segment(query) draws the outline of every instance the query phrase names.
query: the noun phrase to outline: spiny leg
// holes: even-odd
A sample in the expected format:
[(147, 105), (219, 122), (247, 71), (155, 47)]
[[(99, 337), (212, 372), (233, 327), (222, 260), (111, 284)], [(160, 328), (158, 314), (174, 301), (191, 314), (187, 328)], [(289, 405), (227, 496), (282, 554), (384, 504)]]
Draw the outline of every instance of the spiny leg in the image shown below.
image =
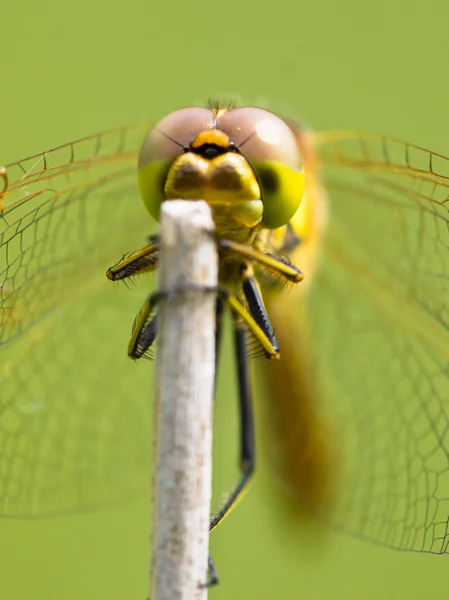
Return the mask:
[(159, 291), (152, 293), (145, 302), (134, 323), (132, 335), (128, 347), (128, 355), (132, 358), (139, 358), (144, 355), (154, 341), (157, 333), (157, 317), (154, 313), (155, 306), (160, 299), (184, 291), (211, 291), (217, 293), (216, 317), (216, 367), (218, 362), (221, 335), (223, 306), (224, 302), (228, 304), (234, 316), (238, 317), (262, 347), (267, 358), (279, 358), (279, 351), (278, 344), (263, 303), (255, 278), (251, 274), (251, 267), (242, 266), (242, 283), (244, 294), (249, 308), (249, 312), (237, 297), (223, 288), (205, 288), (201, 286), (182, 288), (168, 292)]
[[(148, 245), (139, 250), (123, 256), (118, 262), (107, 270), (106, 275), (111, 281), (125, 280), (134, 276), (153, 271), (157, 268), (159, 256), (159, 236), (150, 236)], [(131, 338), (128, 347), (128, 354), (132, 359), (137, 359), (143, 356), (148, 356), (147, 352), (154, 342), (157, 332), (157, 315), (153, 314), (153, 305), (151, 297), (147, 299), (134, 322)]]
[(209, 553), (208, 558), (208, 577), (206, 582), (199, 585), (199, 588), (207, 588), (215, 586), (219, 583), (219, 579), (218, 572), (216, 568), (215, 563), (211, 555)]
[(213, 531), (224, 519), (244, 494), (247, 488), (254, 470), (255, 458), (254, 425), (252, 401), (252, 393), (249, 374), (249, 365), (246, 353), (246, 336), (247, 332), (245, 323), (237, 314), (233, 312), (234, 326), (234, 339), (236, 354), (238, 380), (239, 400), (239, 405), (241, 422), (240, 439), (240, 465), (242, 473), (241, 477), (228, 499), (222, 508), (210, 521), (209, 531)]
[(142, 249), (133, 252), (124, 256), (114, 265), (107, 270), (106, 275), (109, 279), (114, 281), (121, 280), (145, 273), (151, 272), (157, 268), (159, 255), (159, 239), (157, 235), (150, 238), (150, 243)]
[[(138, 359), (142, 357), (150, 357), (148, 351), (156, 339), (158, 318), (155, 308), (158, 302), (163, 298), (167, 299), (185, 291), (214, 292), (218, 292), (217, 287), (197, 286), (185, 286), (169, 291), (158, 291), (154, 292), (147, 298), (134, 322), (131, 337), (128, 346), (128, 356), (133, 359)], [(221, 297), (217, 298), (216, 317), (216, 349), (218, 349), (221, 332), (221, 314), (223, 306), (223, 301)]]
[(249, 312), (238, 298), (225, 290), (220, 290), (229, 306), (234, 316), (240, 318), (244, 325), (259, 343), (263, 350), (267, 358), (276, 359), (280, 357), (276, 339), (274, 337), (271, 339), (263, 328), (257, 321), (255, 317)]
[[(241, 273), (242, 279), (242, 289), (251, 315), (278, 354), (279, 354), (279, 346), (275, 334), (264, 305), (258, 284), (253, 274), (251, 266), (246, 265), (242, 265)], [(271, 358), (271, 356), (265, 352), (267, 358)]]
[[(237, 297), (222, 288), (204, 288), (200, 287), (190, 288), (185, 288), (184, 291), (211, 291), (217, 293), (216, 348), (216, 363), (218, 362), (219, 346), (219, 340), (221, 336), (221, 326), (223, 301), (227, 302), (234, 316), (238, 316), (262, 347), (267, 358), (279, 358), (279, 351), (276, 339), (270, 324), (264, 307), (253, 278), (247, 277), (243, 284), (251, 313), (245, 308)], [(131, 338), (128, 345), (128, 354), (131, 358), (136, 359), (146, 356), (148, 350), (154, 342), (157, 334), (157, 316), (154, 311), (155, 306), (160, 299), (177, 293), (174, 289), (172, 292), (155, 292), (146, 300), (134, 322)]]
[(266, 252), (264, 252), (252, 246), (239, 243), (229, 240), (224, 239), (217, 242), (218, 248), (232, 254), (235, 254), (246, 260), (255, 262), (269, 270), (283, 277), (290, 282), (297, 283), (303, 280), (303, 276), (299, 269), (291, 263), (285, 258), (276, 257)]
[[(216, 319), (215, 342), (215, 373), (217, 373), (218, 367), (219, 357), (221, 345), (222, 331), (223, 316), (224, 308), (224, 299), (222, 295), (217, 295), (216, 304)], [(217, 380), (215, 376), (215, 384)]]
[(142, 357), (149, 357), (148, 352), (156, 338), (157, 332), (157, 315), (154, 311), (156, 302), (153, 293), (145, 302), (134, 322), (131, 337), (128, 346), (128, 356), (133, 359), (138, 359)]
[(252, 333), (261, 344), (268, 358), (279, 358), (279, 347), (271, 324), (264, 306), (260, 292), (250, 266), (242, 264), (241, 272), (242, 280), (242, 288), (249, 309), (249, 313), (236, 297), (225, 291), (221, 292), (232, 310), (234, 325), (234, 338), (236, 355), (239, 393), (239, 404), (241, 421), (240, 444), (240, 459), (242, 474), (239, 481), (223, 507), (210, 522), (210, 531), (216, 528), (232, 509), (244, 494), (247, 488), (254, 470), (255, 460), (254, 420), (252, 402), (252, 394), (248, 359), (246, 351), (246, 338), (248, 330)]
[[(296, 283), (302, 281), (303, 276), (299, 269), (284, 258), (277, 257), (262, 251), (252, 246), (239, 243), (229, 240), (219, 240), (217, 242), (219, 249), (238, 255), (244, 259), (256, 262), (262, 266), (279, 274), (289, 281)], [(160, 245), (158, 236), (152, 236), (148, 245), (141, 249), (124, 256), (114, 265), (107, 270), (107, 277), (112, 280), (119, 280), (143, 273), (155, 270), (157, 268), (159, 249)]]
[[(279, 356), (277, 345), (273, 331), (266, 328), (269, 323), (255, 279), (247, 276), (242, 276), (244, 280), (244, 290), (250, 310), (250, 314), (236, 297), (223, 290), (217, 290), (226, 299), (234, 314), (239, 314), (248, 328), (261, 345), (266, 356), (270, 358)], [(121, 280), (143, 273), (152, 271), (157, 268), (159, 251), (159, 236), (152, 236), (147, 246), (122, 258), (117, 264), (107, 270), (107, 277), (112, 280)], [(221, 239), (218, 243), (221, 248), (255, 261), (269, 269), (276, 271), (290, 281), (300, 281), (303, 277), (297, 268), (281, 259), (273, 257), (252, 247)], [(128, 353), (131, 358), (139, 358), (146, 355), (147, 350), (152, 346), (156, 336), (156, 316), (148, 321), (151, 310), (151, 297), (145, 303), (134, 324), (132, 336), (128, 348)]]

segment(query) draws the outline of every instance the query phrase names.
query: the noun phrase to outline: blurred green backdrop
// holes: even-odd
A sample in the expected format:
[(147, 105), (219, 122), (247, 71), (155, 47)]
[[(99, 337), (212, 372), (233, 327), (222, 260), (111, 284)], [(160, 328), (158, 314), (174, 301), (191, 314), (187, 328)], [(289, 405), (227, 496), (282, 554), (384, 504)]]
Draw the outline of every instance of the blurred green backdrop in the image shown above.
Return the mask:
[[(370, 4), (349, 0), (307, 3), (288, 0), (267, 4), (229, 0), (224, 4), (209, 2), (160, 3), (129, 0), (125, 3), (79, 0), (74, 3), (52, 0), (26, 1), (2, 6), (0, 48), (2, 60), (0, 164), (105, 128), (148, 119), (189, 103), (200, 103), (212, 96), (234, 96), (249, 103), (268, 100), (273, 108), (299, 116), (315, 128), (358, 128), (393, 135), (449, 155), (448, 123), (449, 87), (447, 80), (447, 25), (449, 6), (446, 0), (406, 3), (401, 0), (382, 0)], [(250, 494), (223, 527), (214, 534), (211, 547), (223, 581), (209, 596), (217, 600), (224, 598), (373, 598), (417, 598), (444, 595), (447, 585), (448, 558), (397, 553), (331, 533), (324, 546), (313, 548), (305, 535), (288, 535), (275, 501), (267, 492), (269, 474), (262, 464)], [(37, 521), (0, 521), (0, 597), (9, 599), (82, 600), (145, 600), (147, 592), (149, 511), (149, 498), (93, 514)], [(235, 418), (233, 395), (221, 384), (217, 406), (217, 422), (215, 487), (226, 491), (236, 460), (236, 446), (231, 435)]]

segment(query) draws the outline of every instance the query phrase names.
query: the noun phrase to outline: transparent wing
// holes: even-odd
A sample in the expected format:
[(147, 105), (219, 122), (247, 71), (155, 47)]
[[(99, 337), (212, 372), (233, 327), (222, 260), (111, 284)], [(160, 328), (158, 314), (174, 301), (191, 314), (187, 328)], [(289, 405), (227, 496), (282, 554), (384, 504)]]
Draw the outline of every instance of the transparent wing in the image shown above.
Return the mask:
[(156, 227), (142, 206), (137, 188), (136, 155), (149, 125), (101, 133), (7, 166), (1, 174), (6, 186), (0, 196), (0, 512), (4, 516), (35, 516), (103, 505), (128, 496), (146, 485), (149, 473), (151, 392), (149, 364), (135, 365), (125, 355), (134, 316), (151, 287), (151, 281), (142, 278), (144, 285), (134, 293), (107, 280), (104, 271), (125, 253), (142, 246)]
[(307, 296), (308, 323), (325, 413), (334, 418), (333, 433), (338, 436), (339, 453), (334, 458), (339, 480), (339, 497), (328, 518), (339, 527), (350, 533), (393, 548), (438, 553), (448, 551), (449, 497), (449, 237), (448, 233), (449, 159), (396, 140), (353, 132), (332, 132), (317, 135), (315, 141), (330, 202), (330, 218), (319, 271)]

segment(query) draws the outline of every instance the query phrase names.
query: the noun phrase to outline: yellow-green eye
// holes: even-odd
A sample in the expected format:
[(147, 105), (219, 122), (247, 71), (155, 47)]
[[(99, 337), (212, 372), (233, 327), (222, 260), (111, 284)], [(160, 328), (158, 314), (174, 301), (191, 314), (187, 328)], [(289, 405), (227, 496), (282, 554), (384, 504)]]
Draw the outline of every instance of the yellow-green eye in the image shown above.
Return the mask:
[(157, 220), (159, 219), (160, 207), (164, 199), (164, 186), (168, 171), (173, 162), (193, 140), (199, 132), (213, 127), (215, 122), (215, 115), (211, 110), (201, 107), (188, 107), (176, 111), (169, 114), (159, 121), (148, 134), (139, 153), (138, 164), (138, 175), (140, 192), (143, 200), (150, 214)]
[(223, 130), (248, 161), (256, 174), (262, 192), (263, 208), (263, 225), (271, 230), (286, 224), (295, 213), (298, 208), (302, 198), (304, 187), (304, 176), (303, 161), (297, 141), (293, 132), (284, 121), (269, 111), (254, 107), (241, 107), (226, 112), (219, 117), (217, 125), (219, 129)]

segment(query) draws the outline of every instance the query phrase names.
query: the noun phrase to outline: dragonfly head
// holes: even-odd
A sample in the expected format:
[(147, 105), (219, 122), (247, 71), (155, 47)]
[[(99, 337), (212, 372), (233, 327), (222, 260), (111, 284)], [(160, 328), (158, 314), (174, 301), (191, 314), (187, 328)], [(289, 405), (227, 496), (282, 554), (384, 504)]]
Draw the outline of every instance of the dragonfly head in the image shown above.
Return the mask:
[(252, 230), (256, 227), (274, 229), (285, 225), (295, 213), (302, 199), (304, 184), (304, 170), (298, 143), (293, 132), (284, 121), (272, 113), (259, 108), (245, 107), (229, 109), (189, 107), (171, 113), (165, 117), (148, 133), (139, 155), (139, 184), (142, 197), (151, 215), (158, 221), (162, 202), (170, 199), (205, 200), (211, 207), (218, 235), (227, 236), (233, 233)]

